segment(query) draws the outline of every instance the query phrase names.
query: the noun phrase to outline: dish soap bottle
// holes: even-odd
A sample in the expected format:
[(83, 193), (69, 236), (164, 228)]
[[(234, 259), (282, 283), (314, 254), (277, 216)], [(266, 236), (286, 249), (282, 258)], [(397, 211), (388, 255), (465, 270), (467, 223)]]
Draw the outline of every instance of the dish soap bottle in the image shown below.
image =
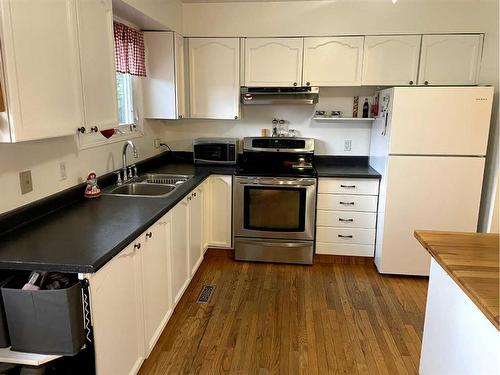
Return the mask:
[(363, 108), (362, 117), (364, 118), (368, 118), (369, 111), (369, 107), (368, 98), (365, 98), (365, 103), (364, 101)]

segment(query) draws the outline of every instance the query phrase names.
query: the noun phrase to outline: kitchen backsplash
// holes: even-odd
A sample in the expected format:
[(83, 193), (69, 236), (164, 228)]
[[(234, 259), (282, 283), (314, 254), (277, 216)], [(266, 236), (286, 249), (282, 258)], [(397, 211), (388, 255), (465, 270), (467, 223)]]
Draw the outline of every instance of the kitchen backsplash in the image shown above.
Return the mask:
[[(320, 100), (316, 106), (304, 106), (300, 105), (288, 106), (265, 105), (251, 106), (242, 106), (241, 120), (208, 120), (198, 119), (175, 121), (164, 121), (164, 127), (160, 132), (160, 137), (173, 149), (179, 151), (188, 151), (192, 149), (192, 139), (199, 137), (233, 137), (242, 138), (246, 136), (260, 136), (262, 127), (271, 129), (273, 118), (283, 119), (287, 121), (288, 128), (297, 130), (298, 136), (316, 138), (316, 155), (349, 155), (364, 156), (369, 155), (371, 122), (324, 122), (312, 120), (315, 110), (338, 110), (343, 111), (345, 117), (352, 117), (352, 105), (354, 96), (360, 96), (360, 117), (363, 103), (366, 97), (371, 101), (376, 88), (366, 87), (362, 88), (320, 88)], [(351, 151), (345, 151), (345, 141), (351, 141)]]

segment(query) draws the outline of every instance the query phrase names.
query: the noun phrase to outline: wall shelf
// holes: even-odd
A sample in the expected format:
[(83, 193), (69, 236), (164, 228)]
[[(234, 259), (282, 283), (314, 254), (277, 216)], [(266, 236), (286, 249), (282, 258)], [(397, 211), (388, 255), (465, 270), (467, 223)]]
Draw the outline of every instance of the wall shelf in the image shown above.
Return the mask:
[(325, 117), (327, 118), (319, 117), (313, 117), (313, 120), (319, 121), (330, 122), (344, 122), (348, 121), (361, 122), (371, 122), (375, 120), (375, 118), (359, 118), (339, 117), (340, 118), (332, 117)]

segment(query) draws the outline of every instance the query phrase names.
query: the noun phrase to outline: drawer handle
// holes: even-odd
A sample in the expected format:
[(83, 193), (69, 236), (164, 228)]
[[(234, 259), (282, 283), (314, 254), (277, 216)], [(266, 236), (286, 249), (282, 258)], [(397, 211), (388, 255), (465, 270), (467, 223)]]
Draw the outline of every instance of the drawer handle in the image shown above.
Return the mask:
[(353, 205), (356, 203), (354, 202), (348, 202), (340, 201), (339, 203), (343, 205)]
[(146, 235), (148, 238), (152, 238), (152, 232), (148, 232), (150, 233), (146, 233)]
[(348, 219), (339, 218), (339, 221), (344, 222), (353, 222), (353, 219), (352, 218)]
[(135, 249), (139, 250), (141, 247), (141, 245), (142, 244), (138, 243), (134, 245), (134, 249)]
[(341, 238), (353, 238), (353, 236), (351, 235), (343, 235), (339, 234), (338, 237)]
[(356, 185), (345, 185), (341, 184), (340, 186), (343, 188), (356, 188)]

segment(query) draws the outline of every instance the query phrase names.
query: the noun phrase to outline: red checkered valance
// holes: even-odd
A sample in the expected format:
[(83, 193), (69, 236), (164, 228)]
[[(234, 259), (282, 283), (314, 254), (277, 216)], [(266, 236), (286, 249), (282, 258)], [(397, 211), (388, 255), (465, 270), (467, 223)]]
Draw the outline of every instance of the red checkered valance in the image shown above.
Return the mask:
[(143, 33), (118, 22), (114, 22), (114, 33), (115, 55), (116, 71), (120, 73), (128, 73), (137, 76), (146, 76), (145, 57), (145, 51)]

